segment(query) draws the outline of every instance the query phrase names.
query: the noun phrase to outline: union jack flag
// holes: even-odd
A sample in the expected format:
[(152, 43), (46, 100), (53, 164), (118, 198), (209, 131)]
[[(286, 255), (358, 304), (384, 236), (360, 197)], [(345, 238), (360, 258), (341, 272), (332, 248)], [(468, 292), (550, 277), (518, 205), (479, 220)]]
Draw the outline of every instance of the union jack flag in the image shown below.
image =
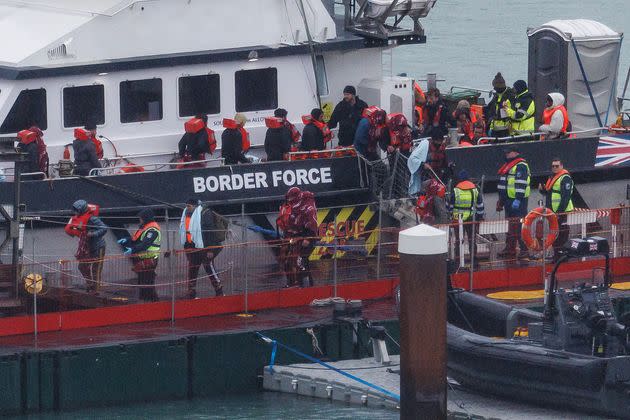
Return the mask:
[(598, 149), (597, 148), (595, 167), (607, 166), (630, 166), (630, 138), (602, 136), (599, 140)]

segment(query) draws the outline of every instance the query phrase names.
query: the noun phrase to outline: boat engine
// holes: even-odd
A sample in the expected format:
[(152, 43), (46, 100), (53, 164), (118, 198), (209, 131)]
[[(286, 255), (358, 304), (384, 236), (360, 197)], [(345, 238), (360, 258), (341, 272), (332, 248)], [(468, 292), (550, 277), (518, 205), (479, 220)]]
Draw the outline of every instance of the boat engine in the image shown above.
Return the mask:
[[(561, 257), (552, 271), (546, 292), (543, 323), (538, 323), (538, 328), (542, 328), (541, 334), (531, 334), (530, 338), (534, 339), (537, 335), (545, 347), (559, 349), (571, 352), (602, 357), (611, 357), (626, 354), (628, 350), (627, 328), (617, 320), (609, 294), (609, 247), (606, 239), (599, 237), (593, 237), (584, 239), (573, 239), (568, 242)], [(560, 265), (572, 258), (579, 258), (598, 255), (605, 257), (606, 262), (603, 283), (594, 285), (586, 283), (577, 284), (569, 289), (557, 288), (556, 274)], [(530, 328), (535, 330), (536, 326), (530, 324)]]

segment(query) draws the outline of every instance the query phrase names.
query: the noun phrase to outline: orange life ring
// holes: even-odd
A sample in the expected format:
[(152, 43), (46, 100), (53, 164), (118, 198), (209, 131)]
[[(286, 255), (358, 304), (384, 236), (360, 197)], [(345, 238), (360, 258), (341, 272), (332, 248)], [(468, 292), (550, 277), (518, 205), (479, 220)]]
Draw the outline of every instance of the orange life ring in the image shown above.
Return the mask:
[[(526, 245), (530, 250), (537, 251), (545, 250), (552, 246), (558, 235), (559, 229), (559, 225), (557, 215), (550, 209), (542, 207), (538, 207), (529, 212), (524, 219), (521, 234), (522, 239)], [(536, 232), (532, 232), (532, 225), (540, 218), (547, 218), (549, 225), (549, 230), (546, 236), (539, 239), (544, 239), (543, 243), (538, 239), (540, 235), (536, 235)]]

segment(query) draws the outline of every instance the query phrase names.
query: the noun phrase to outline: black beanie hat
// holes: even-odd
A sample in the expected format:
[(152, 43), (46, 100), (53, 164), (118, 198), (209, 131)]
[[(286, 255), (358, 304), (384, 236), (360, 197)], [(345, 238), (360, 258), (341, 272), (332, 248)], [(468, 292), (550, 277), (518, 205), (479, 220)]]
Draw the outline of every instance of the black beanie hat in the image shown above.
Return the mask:
[(350, 85), (349, 85), (345, 87), (343, 91), (344, 94), (348, 93), (349, 94), (356, 95), (356, 90), (354, 86)]
[(274, 111), (274, 117), (285, 118), (287, 117), (288, 113), (286, 109), (279, 108)]
[(316, 119), (314, 120), (319, 120), (319, 119), (323, 113), (323, 111), (322, 110), (318, 108), (314, 108), (313, 110), (312, 108), (311, 114), (312, 118)]
[(138, 213), (138, 217), (141, 218), (144, 223), (146, 223), (154, 221), (155, 217), (153, 210), (149, 208), (145, 208)]
[(505, 88), (506, 86), (506, 84), (505, 80), (500, 72), (498, 72), (495, 77), (492, 83), (493, 88)]
[(523, 80), (518, 80), (514, 83), (513, 87), (516, 92), (520, 94), (526, 90), (527, 90), (527, 83)]

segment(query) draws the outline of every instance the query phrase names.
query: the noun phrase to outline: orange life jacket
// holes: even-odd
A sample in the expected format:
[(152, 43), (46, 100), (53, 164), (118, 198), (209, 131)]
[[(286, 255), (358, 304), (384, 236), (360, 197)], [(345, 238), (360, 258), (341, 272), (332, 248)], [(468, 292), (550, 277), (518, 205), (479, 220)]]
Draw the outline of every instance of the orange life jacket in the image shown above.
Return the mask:
[(91, 140), (95, 147), (96, 153), (98, 159), (103, 159), (104, 155), (104, 150), (102, 144), (102, 142), (94, 136), (90, 136), (90, 140)]
[(191, 219), (191, 215), (189, 215), (187, 214), (185, 218), (185, 224), (186, 238), (186, 242), (189, 243), (193, 243), (192, 238), (192, 236), (189, 230), (190, 223)]
[(560, 105), (551, 109), (546, 108), (543, 112), (543, 123), (547, 125), (551, 123), (552, 115), (558, 110), (562, 111), (563, 119), (563, 125), (560, 132), (562, 134), (566, 133), (569, 122), (568, 113), (566, 108), (564, 105)]
[(88, 208), (86, 212), (82, 214), (72, 216), (69, 221), (64, 228), (64, 230), (68, 235), (73, 236), (79, 237), (82, 233), (86, 231), (89, 223), (89, 219), (93, 216), (98, 216), (100, 209), (99, 205), (92, 204), (88, 204)]
[[(406, 152), (410, 151), (413, 145), (412, 135), (408, 136), (406, 141), (403, 137), (402, 141), (397, 133), (397, 132), (391, 129), (388, 129), (389, 134), (390, 138), (390, 145), (395, 148), (399, 148), (401, 151)], [(392, 113), (387, 115), (388, 122), (394, 116), (398, 115), (398, 113)], [(406, 117), (405, 120), (406, 122)]]
[(75, 139), (82, 141), (86, 141), (90, 140), (94, 144), (96, 153), (98, 159), (102, 159), (104, 155), (104, 151), (103, 149), (102, 142), (94, 136), (93, 136), (91, 132), (82, 128), (76, 128), (74, 131), (74, 135)]
[(205, 127), (205, 129), (207, 133), (209, 146), (210, 154), (213, 154), (216, 149), (217, 145), (217, 143), (215, 133), (211, 128)]
[(230, 129), (237, 129), (240, 131), (242, 139), (242, 148), (243, 154), (250, 150), (251, 144), (249, 137), (249, 133), (242, 127), (233, 119), (223, 118), (223, 127)]
[(144, 232), (152, 228), (159, 230), (160, 228), (158, 223), (154, 221), (153, 221), (146, 224), (136, 231), (132, 237), (132, 241), (136, 241), (141, 237)]
[(311, 115), (303, 115), (302, 120), (305, 125), (311, 124), (315, 125), (322, 133), (323, 135), (324, 145), (332, 140), (333, 133), (325, 122), (320, 121), (313, 119)]
[(467, 181), (462, 181), (458, 183), (455, 187), (461, 190), (471, 190), (476, 188), (476, 185), (470, 181), (466, 180)]
[(282, 128), (284, 125), (283, 119), (278, 117), (265, 117), (265, 124), (267, 128), (277, 129), (278, 128)]
[(133, 163), (129, 163), (120, 169), (124, 173), (134, 173), (143, 172), (145, 171), (144, 167), (141, 166)]
[(20, 143), (27, 145), (35, 141), (37, 137), (36, 133), (32, 131), (28, 130), (22, 130), (16, 134), (20, 140)]
[[(423, 106), (421, 106), (415, 103), (415, 95), (414, 96), (414, 102), (415, 104), (414, 109), (416, 113), (417, 117), (417, 123), (419, 126), (423, 124), (424, 115), (424, 111)], [(414, 94), (417, 94), (423, 98), (426, 102), (426, 96), (420, 85), (416, 82), (413, 83)]]
[(499, 175), (504, 175), (508, 173), (511, 168), (518, 164), (522, 162), (525, 162), (525, 159), (521, 158), (517, 158), (507, 163), (506, 163), (499, 169), (498, 174)]
[(285, 232), (287, 228), (289, 223), (289, 218), (291, 214), (291, 207), (288, 203), (283, 203), (280, 207), (279, 211), (279, 215), (276, 221), (277, 227), (281, 230)]
[(199, 118), (193, 118), (189, 120), (184, 124), (185, 132), (193, 134), (198, 132), (202, 130), (205, 126), (203, 120)]
[(551, 191), (553, 186), (558, 179), (564, 175), (569, 173), (566, 169), (562, 169), (561, 171), (556, 174), (552, 177), (549, 177), (547, 181), (546, 180), (545, 189), (547, 191)]

